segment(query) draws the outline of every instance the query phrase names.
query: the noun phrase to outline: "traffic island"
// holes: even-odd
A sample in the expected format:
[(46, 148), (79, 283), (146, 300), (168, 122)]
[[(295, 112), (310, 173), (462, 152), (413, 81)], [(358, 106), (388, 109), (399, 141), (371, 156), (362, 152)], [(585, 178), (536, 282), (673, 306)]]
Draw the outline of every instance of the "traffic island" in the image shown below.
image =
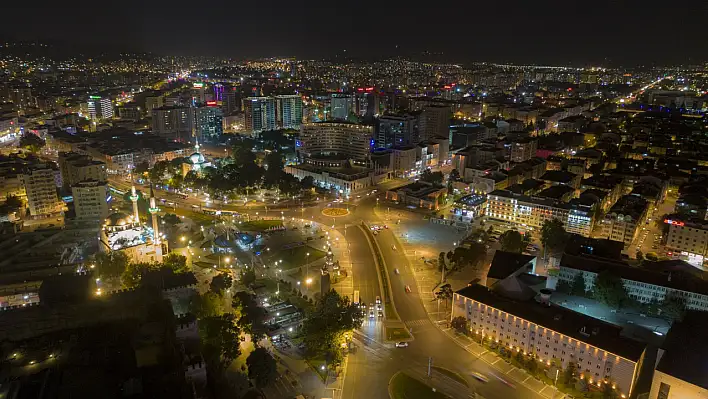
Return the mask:
[(384, 323), (385, 341), (390, 343), (401, 342), (405, 342), (412, 341), (413, 338), (404, 323), (398, 320), (386, 320)]
[(329, 217), (340, 217), (348, 215), (351, 212), (347, 209), (343, 208), (327, 208), (322, 211), (322, 215)]
[(449, 399), (449, 397), (442, 393), (438, 392), (433, 388), (419, 380), (408, 375), (402, 372), (397, 372), (391, 379), (388, 386), (389, 396), (392, 399)]

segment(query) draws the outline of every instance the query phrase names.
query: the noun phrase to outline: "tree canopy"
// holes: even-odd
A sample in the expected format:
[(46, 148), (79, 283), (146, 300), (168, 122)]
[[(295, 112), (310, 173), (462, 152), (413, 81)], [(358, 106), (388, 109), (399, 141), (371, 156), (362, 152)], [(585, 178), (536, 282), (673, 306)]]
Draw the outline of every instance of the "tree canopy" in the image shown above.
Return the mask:
[(441, 171), (436, 172), (432, 172), (429, 168), (424, 170), (422, 174), (420, 176), (420, 180), (430, 183), (438, 185), (442, 185), (444, 180), (444, 175)]
[(201, 318), (199, 324), (200, 334), (205, 356), (209, 359), (224, 367), (234, 359), (240, 355), (240, 331), (235, 322), (235, 315), (227, 313), (218, 316)]
[(530, 241), (528, 235), (523, 235), (515, 230), (507, 230), (500, 236), (499, 240), (503, 251), (518, 253), (522, 253)]
[(35, 134), (31, 133), (25, 133), (20, 137), (19, 146), (34, 153), (39, 152), (46, 144), (45, 140)]
[(544, 251), (545, 253), (562, 251), (566, 241), (566, 233), (561, 220), (557, 219), (544, 221), (541, 230), (541, 235), (540, 239), (544, 247)]
[(628, 298), (628, 294), (620, 277), (606, 270), (607, 271), (601, 271), (595, 278), (593, 286), (593, 296), (599, 301), (612, 308), (618, 309)]
[(271, 354), (263, 347), (256, 347), (254, 351), (250, 353), (246, 361), (248, 369), (248, 376), (255, 381), (257, 387), (262, 388), (275, 381), (277, 374), (277, 365), (275, 360)]

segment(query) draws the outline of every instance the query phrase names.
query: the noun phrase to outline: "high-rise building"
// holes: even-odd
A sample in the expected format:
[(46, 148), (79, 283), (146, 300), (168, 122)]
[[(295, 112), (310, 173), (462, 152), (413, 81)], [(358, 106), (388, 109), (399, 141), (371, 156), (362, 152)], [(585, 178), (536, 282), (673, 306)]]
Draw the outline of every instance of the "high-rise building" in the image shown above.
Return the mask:
[(30, 215), (34, 217), (48, 216), (59, 211), (59, 204), (55, 179), (55, 171), (50, 167), (46, 165), (37, 165), (25, 171), (23, 175), (23, 183), (25, 187)]
[(356, 93), (356, 115), (361, 118), (365, 119), (372, 119), (378, 116), (379, 112), (379, 98), (377, 94), (373, 91), (373, 87), (359, 90), (364, 91)]
[(451, 115), (450, 107), (439, 105), (433, 105), (424, 107), (420, 115), (419, 126), (419, 140), (426, 140), (437, 137), (449, 137), (449, 130)]
[(347, 120), (350, 114), (354, 108), (353, 105), (353, 99), (352, 95), (348, 94), (342, 94), (336, 93), (331, 95), (330, 109), (331, 109), (328, 119), (332, 120), (343, 121)]
[(113, 105), (111, 99), (106, 97), (96, 96), (90, 96), (88, 100), (88, 113), (90, 119), (108, 119), (114, 117)]
[(194, 82), (191, 93), (191, 105), (201, 104), (206, 102), (206, 84), (202, 82)]
[(156, 93), (156, 95), (152, 95), (145, 97), (145, 107), (144, 107), (146, 115), (152, 115), (152, 110), (156, 108), (160, 108), (164, 106), (164, 100), (162, 96)]
[(17, 108), (22, 110), (28, 108), (35, 107), (36, 105), (35, 99), (32, 94), (31, 88), (26, 86), (18, 86), (9, 88), (9, 100), (14, 103)]
[(218, 142), (219, 138), (223, 135), (223, 113), (221, 109), (214, 104), (195, 108), (195, 131), (196, 137), (200, 140), (208, 142)]
[(417, 121), (416, 117), (409, 115), (386, 115), (379, 118), (375, 138), (375, 146), (378, 148), (388, 148), (414, 145), (419, 142)]
[(300, 138), (296, 143), (300, 157), (306, 158), (316, 155), (336, 155), (345, 156), (350, 159), (359, 160), (364, 160), (368, 158), (371, 148), (371, 143), (373, 130), (373, 126), (360, 125), (345, 123), (322, 122), (318, 123), (306, 123), (301, 126)]
[(73, 152), (60, 152), (58, 156), (58, 162), (62, 180), (62, 187), (68, 191), (74, 185), (83, 181), (107, 181), (106, 166), (104, 162), (93, 160), (87, 155)]
[(152, 110), (152, 127), (153, 133), (165, 138), (169, 140), (185, 142), (189, 141), (192, 135), (192, 131), (194, 126), (194, 120), (193, 109), (189, 107), (179, 106), (167, 107), (156, 108)]
[(279, 128), (286, 129), (298, 129), (302, 123), (303, 113), (303, 103), (300, 95), (295, 94), (293, 95), (280, 95), (275, 97), (277, 112), (277, 124)]
[(218, 102), (222, 102), (225, 90), (223, 84), (217, 83), (218, 84), (214, 84), (213, 88), (214, 94), (214, 100)]
[(228, 116), (236, 111), (240, 110), (240, 95), (232, 90), (228, 90), (223, 93), (222, 108), (224, 116)]
[(246, 131), (256, 134), (265, 131), (275, 130), (277, 127), (275, 100), (271, 97), (247, 97), (244, 101), (245, 127)]
[(90, 220), (103, 221), (109, 214), (109, 208), (108, 203), (109, 193), (106, 181), (87, 180), (76, 183), (71, 187), (76, 218), (82, 220)]

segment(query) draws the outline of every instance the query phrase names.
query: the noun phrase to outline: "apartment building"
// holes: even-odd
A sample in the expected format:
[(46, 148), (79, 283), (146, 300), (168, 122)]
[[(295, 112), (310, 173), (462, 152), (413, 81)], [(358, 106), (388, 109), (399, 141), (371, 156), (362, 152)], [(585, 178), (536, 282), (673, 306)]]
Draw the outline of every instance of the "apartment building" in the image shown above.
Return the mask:
[(46, 217), (51, 215), (60, 211), (57, 193), (57, 185), (55, 179), (55, 170), (46, 165), (36, 165), (25, 171), (23, 175), (23, 182), (26, 191), (29, 210), (32, 217)]
[(481, 285), (475, 284), (454, 292), (452, 318), (460, 316), (468, 320), (470, 332), (526, 355), (534, 355), (547, 366), (556, 361), (560, 362), (561, 369), (565, 369), (570, 361), (576, 365), (581, 377), (587, 377), (591, 384), (611, 384), (621, 398), (631, 396), (639, 371), (639, 367), (645, 352), (645, 345), (620, 335), (621, 328), (580, 313), (548, 303), (547, 299), (536, 302), (533, 298), (523, 299), (511, 299), (497, 291), (493, 291)]
[(71, 152), (60, 152), (58, 158), (59, 167), (62, 178), (62, 186), (65, 190), (69, 190), (76, 183), (89, 180), (98, 181), (106, 181), (107, 177), (106, 166), (104, 162), (93, 160), (88, 155)]
[(682, 261), (667, 261), (650, 263), (641, 268), (632, 267), (621, 261), (590, 256), (564, 254), (561, 260), (558, 280), (572, 283), (578, 273), (581, 273), (585, 281), (586, 290), (593, 290), (595, 278), (601, 271), (609, 271), (621, 278), (630, 297), (642, 303), (648, 303), (652, 301), (662, 302), (666, 297), (677, 297), (683, 299), (687, 309), (704, 311), (708, 311), (708, 273), (689, 265)]
[(512, 162), (523, 162), (531, 159), (536, 156), (536, 152), (538, 147), (538, 140), (534, 138), (522, 138), (524, 139), (517, 140), (509, 144), (510, 152), (509, 160)]
[(76, 183), (72, 187), (72, 192), (76, 219), (85, 220), (103, 221), (109, 216), (109, 207), (108, 203), (109, 193), (107, 183), (105, 181), (84, 181)]
[(625, 249), (628, 249), (637, 237), (646, 218), (648, 210), (648, 204), (646, 200), (638, 196), (630, 195), (625, 195), (619, 199), (606, 215), (602, 222), (602, 236), (615, 241), (625, 242)]
[(346, 123), (324, 122), (318, 123), (307, 123), (302, 125), (299, 140), (295, 143), (301, 157), (309, 157), (317, 154), (325, 156), (332, 155), (343, 155), (353, 159), (363, 160), (368, 158), (371, 148), (371, 143), (373, 132), (373, 126), (359, 125)]

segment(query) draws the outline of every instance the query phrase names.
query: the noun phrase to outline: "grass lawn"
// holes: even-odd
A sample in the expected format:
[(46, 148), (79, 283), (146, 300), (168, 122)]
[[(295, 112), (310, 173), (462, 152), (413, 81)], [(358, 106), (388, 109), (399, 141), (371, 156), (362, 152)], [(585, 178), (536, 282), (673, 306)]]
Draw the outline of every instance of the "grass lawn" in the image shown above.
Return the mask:
[[(264, 260), (264, 263), (271, 264), (282, 259), (282, 264), (278, 264), (278, 268), (284, 270), (289, 270), (298, 267), (303, 266), (307, 261), (312, 262), (322, 258), (327, 254), (324, 251), (316, 249), (307, 245), (302, 246), (290, 249), (283, 249), (276, 252)], [(309, 258), (307, 255), (309, 252)]]
[(448, 369), (436, 366), (432, 366), (432, 369), (459, 383), (467, 387), (469, 386), (466, 380), (459, 374)]
[(406, 328), (396, 327), (385, 327), (386, 339), (388, 341), (395, 341), (397, 342), (403, 340), (410, 339), (411, 337), (409, 332)]
[(256, 231), (261, 232), (273, 227), (279, 227), (283, 225), (283, 222), (280, 220), (254, 220), (247, 222), (243, 222), (238, 225), (238, 228), (243, 231)]
[(393, 308), (391, 305), (391, 303), (385, 303), (385, 314), (387, 319), (390, 320), (398, 320), (395, 313), (393, 312)]
[(433, 392), (431, 387), (421, 381), (399, 371), (389, 382), (389, 391), (391, 395), (391, 399), (449, 399), (449, 397), (439, 392)]

